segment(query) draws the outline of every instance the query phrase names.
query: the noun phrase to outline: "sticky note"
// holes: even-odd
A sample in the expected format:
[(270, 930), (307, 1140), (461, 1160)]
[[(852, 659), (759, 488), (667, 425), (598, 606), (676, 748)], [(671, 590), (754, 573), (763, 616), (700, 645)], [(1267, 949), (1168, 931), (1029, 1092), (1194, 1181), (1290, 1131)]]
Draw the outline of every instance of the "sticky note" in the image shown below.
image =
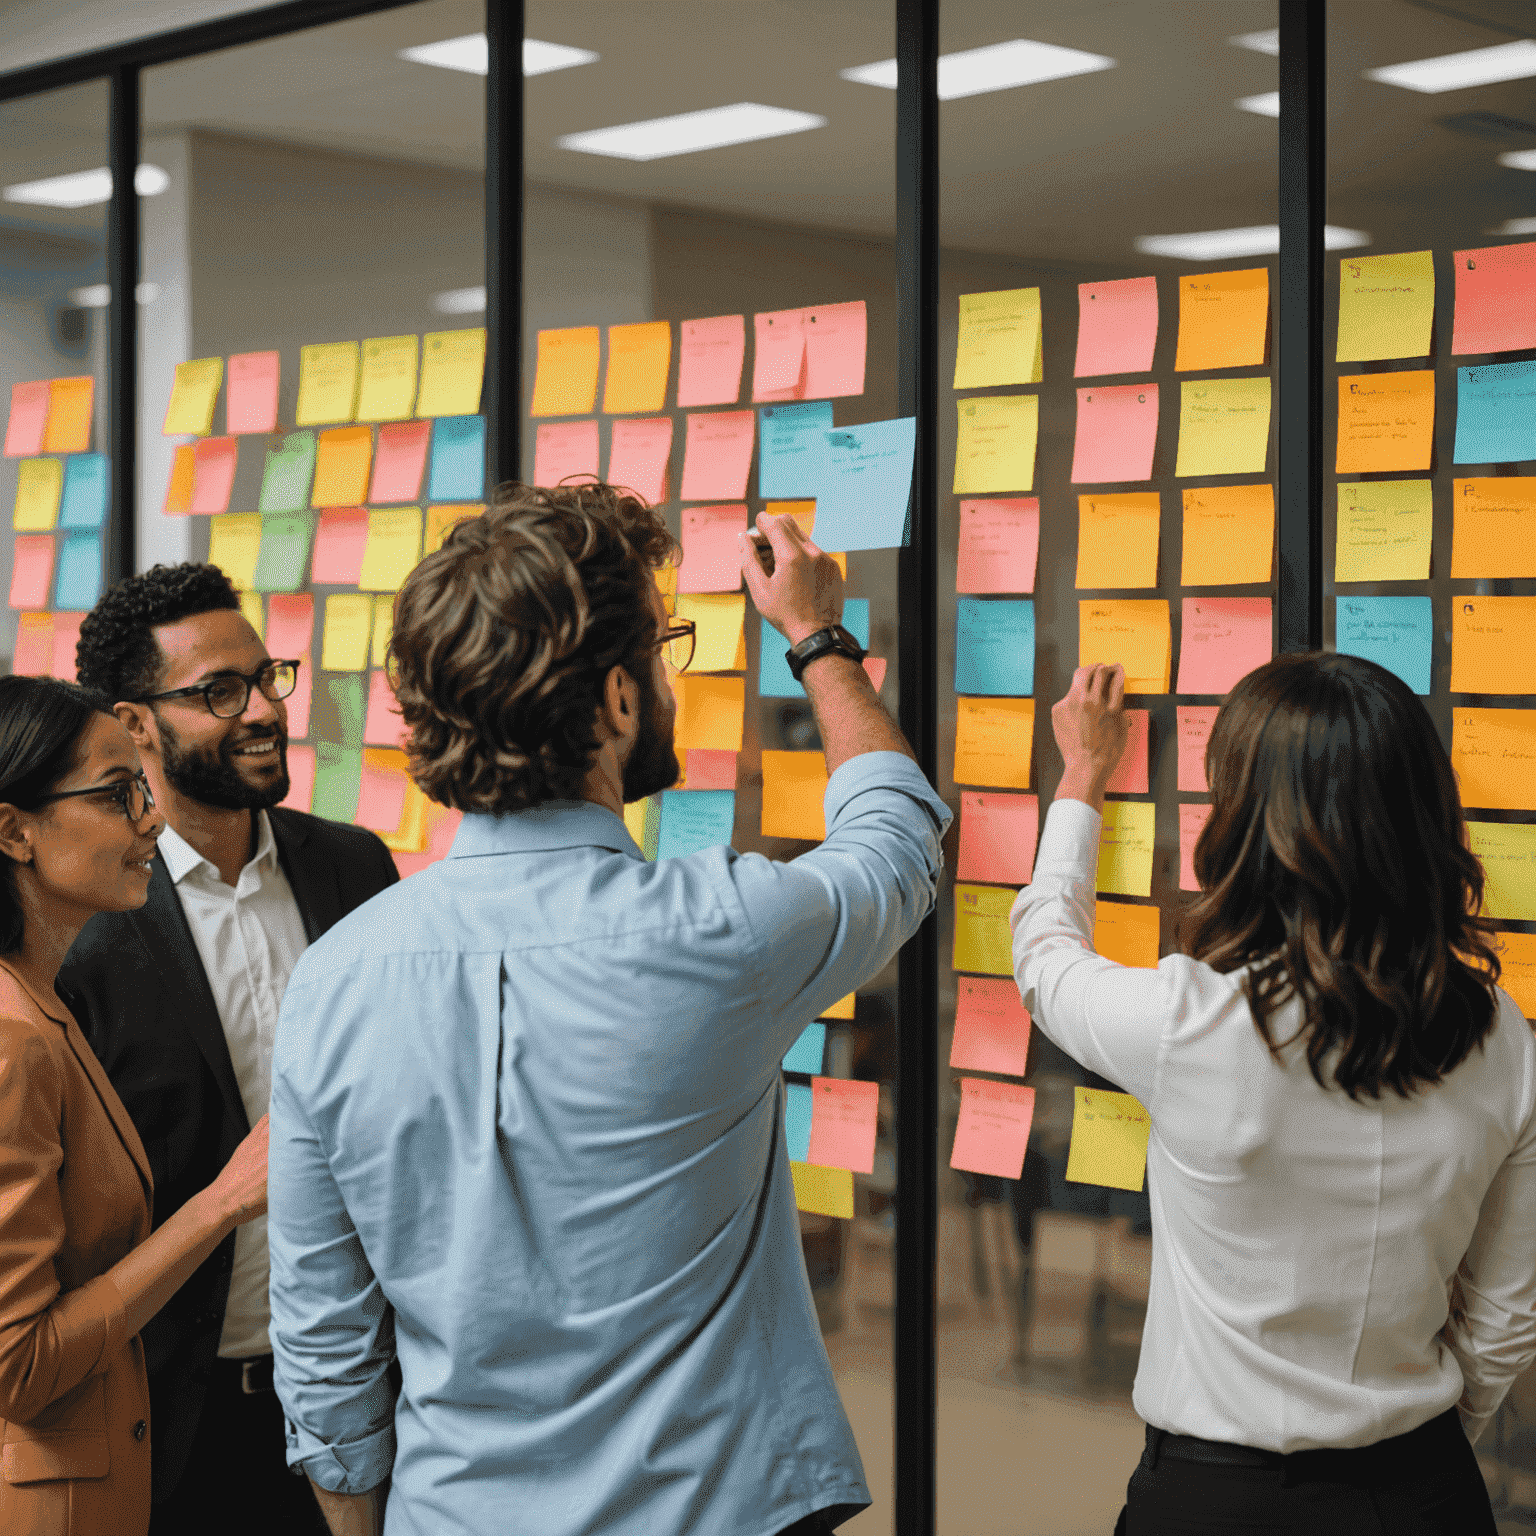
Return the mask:
[(77, 677), (77, 653), (81, 627), (86, 614), (82, 612), (58, 612), (53, 615), (51, 655), (51, 676), (73, 682)]
[(311, 431), (297, 431), (285, 435), (279, 448), (267, 449), (258, 506), (260, 512), (296, 512), (310, 507), (310, 488), (316, 457), (316, 434)]
[(42, 446), (44, 453), (75, 453), (89, 451), (94, 401), (94, 379), (89, 376), (52, 379), (49, 383), (49, 404)]
[(1180, 890), (1196, 891), (1200, 888), (1194, 866), (1194, 848), (1200, 834), (1209, 818), (1212, 808), (1209, 804), (1195, 803), (1180, 803), (1179, 808), (1180, 864)]
[(1432, 531), (1432, 491), (1429, 479), (1341, 482), (1337, 487), (1335, 558), (1335, 581), (1341, 583), (1374, 581), (1427, 580), (1430, 574)]
[[(669, 416), (616, 420), (611, 425), (607, 483), (628, 489), (652, 506), (668, 501), (670, 494), (668, 470), (673, 436), (673, 419)], [(590, 471), (595, 475), (595, 452), (591, 452), (594, 468)], [(584, 454), (590, 451), (584, 444), (581, 450)]]
[(959, 848), (955, 876), (961, 880), (1021, 886), (1031, 880), (1038, 830), (1038, 800), (1035, 795), (997, 793), (990, 791), (962, 791)]
[(250, 586), (258, 592), (296, 593), (303, 584), (313, 538), (315, 521), (312, 513), (273, 514), (260, 519), (259, 553), (254, 567)]
[(672, 677), (671, 684), (677, 708), (674, 730), (674, 742), (678, 750), (703, 749), (735, 753), (741, 750), (744, 719), (744, 680), (738, 676), (707, 676), (690, 673)]
[[(109, 496), (107, 459), (102, 454), (76, 454), (66, 458), (62, 495), (59, 506), (58, 525), (65, 529), (98, 529), (106, 522)], [(27, 466), (24, 462), (19, 468), (24, 472)], [(46, 463), (44, 459), (29, 462)]]
[(808, 1155), (814, 1110), (812, 1093), (809, 1085), (785, 1084), (785, 1129), (787, 1148), (792, 1162), (805, 1163)]
[(415, 506), (373, 510), (368, 513), (368, 533), (357, 584), (365, 592), (395, 592), (421, 557), (422, 513)]
[(733, 790), (704, 790), (689, 789), (663, 791), (656, 859), (686, 856), (705, 849), (730, 844), (735, 814), (735, 794)]
[(1536, 576), (1536, 477), (1510, 477), (1453, 480), (1453, 532), (1451, 572), (1452, 578), (1515, 578)]
[(755, 351), (754, 356), (753, 401), (802, 398), (805, 370), (805, 335), (804, 310), (786, 310), (754, 314)]
[(748, 519), (746, 504), (683, 508), (681, 515), (682, 560), (677, 572), (677, 588), (680, 593), (739, 591), (742, 581), (739, 535), (746, 531)]
[(806, 400), (855, 396), (864, 393), (867, 346), (867, 312), (865, 300), (808, 307), (804, 312), (805, 364), (802, 393)]
[(1078, 548), (1076, 582), (1078, 588), (1139, 588), (1156, 587), (1160, 528), (1160, 496), (1156, 491), (1078, 496)]
[(46, 427), (50, 397), (49, 380), (37, 380), (13, 383), (11, 395), (11, 404), (3, 450), (4, 457), (32, 456), (41, 453)]
[(1450, 691), (1490, 694), (1515, 694), (1536, 693), (1536, 597), (1478, 597), (1462, 595), (1452, 598), (1452, 653)]
[(1340, 596), (1335, 599), (1335, 650), (1340, 653), (1362, 657), (1381, 665), (1399, 677), (1415, 694), (1428, 695), (1431, 691), (1433, 630), (1432, 603), (1428, 596)]
[(395, 696), (390, 686), (387, 672), (380, 667), (370, 672), (363, 739), (365, 743), (386, 746), (402, 746), (409, 734), (400, 714)]
[(1005, 979), (956, 977), (956, 1016), (949, 1064), (953, 1069), (991, 1072), (1023, 1077), (1026, 1068), (1031, 1022), (1012, 976)]
[(394, 422), (411, 417), (417, 392), (418, 339), (415, 334), (365, 339), (361, 349), (361, 375), (356, 414), (358, 422)]
[(1159, 396), (1157, 383), (1086, 387), (1077, 389), (1077, 420), (1071, 480), (1075, 483), (1132, 482), (1151, 478), (1158, 423)]
[(696, 626), (694, 655), (688, 671), (698, 673), (740, 670), (744, 663), (741, 655), (744, 639), (745, 597), (739, 594), (679, 594), (674, 613), (679, 620), (691, 620)]
[(736, 501), (745, 499), (755, 434), (755, 414), (750, 410), (690, 414), (686, 418), (684, 461), (680, 499), (687, 501)]
[(1182, 632), (1177, 692), (1197, 694), (1225, 694), (1243, 676), (1274, 657), (1272, 598), (1265, 597), (1185, 597), (1182, 601)]
[(1109, 800), (1104, 804), (1097, 870), (1097, 890), (1118, 895), (1149, 896), (1155, 838), (1155, 805), (1146, 801)]
[(290, 785), (289, 793), (281, 803), (286, 807), (309, 813), (312, 805), (316, 767), (314, 747), (296, 744), (290, 739), (286, 754)]
[(1463, 806), (1493, 809), (1536, 810), (1536, 710), (1456, 708), (1452, 710), (1451, 764), (1456, 773)]
[(191, 444), (176, 445), (161, 514), (168, 516), (182, 516), (190, 514), (195, 468), (195, 446)]
[(873, 1173), (879, 1101), (879, 1084), (874, 1082), (816, 1076), (812, 1080), (813, 1115), (807, 1161), (815, 1166), (844, 1168), (866, 1174)]
[(397, 749), (371, 747), (363, 749), (357, 809), (354, 820), (359, 825), (382, 833), (393, 832), (400, 824), (410, 783), (407, 775), (405, 754)]
[(1500, 949), (1501, 969), (1500, 986), (1510, 995), (1527, 1019), (1536, 1018), (1536, 935), (1502, 931), (1496, 939)]
[(1536, 824), (1508, 824), (1467, 821), (1469, 850), (1482, 862), (1485, 871), (1484, 908), (1486, 915), (1497, 920), (1536, 920)]
[(394, 851), (394, 861), (402, 879), (412, 875), (447, 856), (453, 844), (457, 830), (462, 820), (462, 813), (428, 803), (423, 808), (425, 825), (420, 851)]
[(290, 738), (297, 739), (308, 735), (311, 706), (312, 683), (307, 664), (300, 669), (294, 692), (284, 701)]
[(839, 1168), (825, 1168), (798, 1161), (791, 1161), (790, 1165), (797, 1209), (803, 1212), (850, 1220), (854, 1215), (852, 1171)]
[(600, 329), (596, 326), (564, 328), (538, 331), (535, 381), (530, 412), (533, 417), (587, 415), (595, 408), (600, 355)]
[(1033, 698), (960, 698), (956, 700), (956, 729), (953, 777), (956, 783), (1019, 789), (1029, 788), (1035, 713)]
[(262, 541), (263, 519), (260, 514), (219, 514), (211, 518), (208, 562), (220, 568), (238, 591), (253, 589)]
[(351, 823), (357, 812), (362, 770), (362, 753), (360, 749), (349, 749), (323, 741), (315, 744), (316, 766), (312, 805), (312, 813), (330, 820)]
[(680, 329), (680, 348), (677, 404), (679, 408), (734, 404), (739, 400), (745, 352), (745, 319), (741, 314), (682, 321)]
[(252, 627), (258, 638), (265, 638), (265, 599), (259, 591), (247, 591), (239, 594), (239, 604), (242, 615)]
[(905, 542), (915, 447), (915, 418), (908, 417), (838, 429), (825, 433), (826, 451), (824, 475), (817, 501), (817, 541), (825, 550), (850, 551), (899, 547)]
[(957, 593), (1031, 593), (1034, 585), (1039, 539), (1039, 502), (1037, 497), (965, 500), (960, 503), (956, 585)]
[(1074, 1114), (1066, 1177), (1068, 1181), (1136, 1191), (1144, 1188), (1150, 1119), (1144, 1107), (1131, 1095), (1079, 1086), (1074, 1088)]
[(1149, 742), (1150, 712), (1145, 709), (1128, 709), (1123, 712), (1127, 728), (1127, 740), (1121, 759), (1106, 786), (1106, 792), (1112, 794), (1144, 794), (1148, 792), (1149, 776)]
[(1035, 1102), (1035, 1089), (1021, 1085), (967, 1077), (961, 1079), (961, 1101), (950, 1163), (952, 1168), (1008, 1179), (1021, 1178)]
[(1339, 306), (1336, 361), (1358, 361), (1428, 356), (1431, 346), (1436, 281), (1431, 250), (1372, 256), (1349, 256), (1340, 261)]
[(608, 355), (602, 408), (605, 413), (643, 413), (660, 411), (664, 407), (670, 370), (671, 350), (671, 325), (666, 321), (636, 323), (608, 327)]
[(14, 539), (12, 578), (8, 602), (11, 608), (17, 610), (35, 610), (49, 607), (49, 594), (54, 566), (55, 544), (53, 537), (47, 534), (23, 534)]
[(294, 422), (301, 427), (352, 421), (355, 415), (359, 377), (359, 343), (347, 342), (303, 345), (300, 350), (300, 381)]
[[(470, 415), (478, 412), (483, 382), (487, 332), (483, 326), (428, 333), (423, 336), (420, 383), (415, 412), (417, 418)], [(590, 328), (593, 337), (592, 386), (595, 392), (596, 348), (596, 328)], [(584, 409), (591, 410), (591, 398)]]
[(393, 851), (409, 854), (420, 854), (427, 849), (429, 841), (429, 813), (435, 808), (414, 784), (407, 780), (404, 793), (404, 807), (398, 824), (394, 831), (383, 831), (380, 835), (386, 846)]
[(856, 994), (852, 993), (846, 995), (835, 1003), (822, 1011), (820, 1017), (824, 1019), (853, 1020), (856, 1015)]
[(432, 506), (427, 509), (423, 547), (423, 556), (434, 553), (442, 547), (452, 529), (461, 522), (478, 517), (485, 509), (483, 504), (451, 504), (442, 506)]
[[(806, 696), (803, 685), (795, 680), (785, 659), (788, 644), (784, 637), (761, 617), (758, 691), (760, 698), (802, 698)], [(865, 649), (869, 643), (870, 607), (868, 599), (845, 599), (842, 623)]]
[(1177, 710), (1177, 789), (1182, 792), (1209, 792), (1206, 771), (1206, 754), (1209, 738), (1219, 710), (1219, 705), (1178, 705)]
[(1267, 583), (1272, 579), (1275, 524), (1273, 487), (1269, 483), (1184, 489), (1181, 585), (1196, 586)]
[(1005, 599), (962, 596), (957, 598), (955, 692), (971, 695), (1028, 695), (1033, 693), (1035, 624), (1033, 599)]
[(1264, 470), (1268, 446), (1272, 382), (1266, 377), (1213, 380), (1188, 380), (1182, 382), (1179, 442), (1175, 472), (1179, 477), (1258, 473)]
[(598, 479), (599, 458), (599, 428), (596, 419), (582, 421), (539, 424), (536, 429), (533, 484), (550, 487), (582, 478)]
[(16, 497), (13, 512), (13, 528), (19, 531), (41, 531), (53, 529), (57, 523), (64, 482), (64, 460), (54, 457), (24, 459), (18, 466)]
[(824, 1063), (826, 1024), (818, 1021), (808, 1024), (782, 1059), (781, 1070), (808, 1075), (821, 1075)]
[(313, 627), (313, 595), (307, 592), (290, 595), (275, 595), (270, 598), (264, 639), (270, 655), (277, 659), (298, 659), (307, 657), (310, 650)]
[(477, 500), (485, 493), (485, 420), (477, 415), (459, 416), (440, 416), (433, 422), (428, 500), (435, 502), (461, 502)]
[(1032, 394), (961, 398), (957, 403), (958, 431), (953, 490), (956, 495), (1032, 490), (1038, 432), (1039, 396)]
[(189, 435), (206, 436), (211, 432), (216, 399), (223, 381), (224, 360), (221, 356), (182, 362), (176, 366), (172, 391), (162, 428), (163, 435)]
[(1341, 374), (1338, 379), (1338, 413), (1336, 469), (1339, 474), (1429, 470), (1431, 463), (1434, 416), (1434, 375), (1432, 369), (1375, 373)]
[(1008, 918), (1016, 893), (1008, 888), (957, 882), (954, 888), (955, 914), (952, 964), (955, 970), (1001, 976), (1012, 976), (1012, 940)]
[(193, 455), (193, 481), (190, 504), (191, 513), (213, 515), (227, 511), (237, 466), (238, 437), (208, 437), (195, 444)]
[(323, 431), (318, 434), (311, 504), (315, 508), (361, 505), (367, 497), (372, 456), (372, 429), (367, 426), (346, 426)]
[(324, 681), (336, 722), (336, 738), (341, 745), (351, 748), (362, 747), (365, 730), (366, 710), (363, 678), (357, 673), (326, 676)]
[(18, 630), (15, 651), (12, 661), (12, 673), (23, 676), (52, 676), (52, 643), (54, 616), (51, 612), (23, 612), (18, 615)]
[(1093, 949), (1100, 956), (1130, 967), (1155, 969), (1158, 963), (1160, 923), (1160, 908), (1100, 900), (1096, 903)]
[(824, 755), (820, 752), (764, 751), (761, 755), (761, 770), (763, 778), (761, 832), (764, 837), (786, 837), (819, 842), (825, 838), (824, 796), (827, 783)]
[(333, 508), (321, 513), (314, 546), (311, 581), (315, 585), (357, 585), (368, 536), (368, 514), (363, 508)]
[(1487, 353), (1536, 347), (1536, 241), (1486, 248), (1454, 252), (1455, 288), (1455, 312), (1451, 352), (1455, 353)]
[(227, 434), (268, 433), (276, 431), (280, 377), (280, 355), (276, 350), (231, 355), (229, 359), (226, 395), (226, 430)]
[(1095, 599), (1079, 601), (1079, 666), (1120, 663), (1126, 671), (1126, 693), (1167, 693), (1171, 667), (1171, 637), (1169, 607), (1166, 599)]
[(956, 361), (953, 386), (957, 390), (1042, 382), (1040, 288), (1032, 287), (1001, 291), (960, 295)]
[(80, 532), (66, 535), (61, 539), (57, 559), (53, 608), (57, 610), (90, 610), (100, 597), (103, 585), (101, 536), (95, 532)]
[(1536, 362), (1524, 361), (1491, 366), (1459, 368), (1454, 462), (1459, 463), (1500, 463), (1536, 460)]
[(1079, 284), (1079, 327), (1074, 374), (1078, 377), (1149, 371), (1152, 367), (1158, 328), (1158, 302), (1155, 276)]
[(373, 600), (368, 594), (346, 593), (326, 597), (321, 666), (325, 671), (360, 672), (367, 666), (373, 607)]
[(689, 748), (684, 750), (684, 777), (682, 787), (697, 790), (735, 790), (736, 784), (738, 755), (735, 751)]
[(833, 428), (833, 409), (829, 400), (763, 406), (759, 411), (761, 445), (759, 457), (758, 494), (764, 498), (816, 497), (824, 475), (827, 449), (826, 433)]
[(1234, 271), (1193, 273), (1180, 278), (1180, 312), (1175, 371), (1186, 372), (1260, 365), (1265, 361), (1269, 306), (1267, 267)]
[(365, 496), (346, 498), (340, 502), (326, 502), (321, 505), (351, 505), (363, 500), (376, 505), (417, 501), (420, 493), (430, 439), (431, 423), (424, 420), (388, 422), (380, 426), (370, 485)]

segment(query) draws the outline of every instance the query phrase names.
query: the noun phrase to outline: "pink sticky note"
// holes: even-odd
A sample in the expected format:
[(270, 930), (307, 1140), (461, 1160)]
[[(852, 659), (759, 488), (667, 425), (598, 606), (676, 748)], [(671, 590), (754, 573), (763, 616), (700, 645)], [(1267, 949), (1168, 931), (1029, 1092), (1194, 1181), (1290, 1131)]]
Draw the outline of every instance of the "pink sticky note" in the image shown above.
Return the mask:
[(359, 579), (368, 536), (368, 512), (361, 508), (330, 508), (321, 513), (315, 540), (312, 559), (311, 584), (355, 586)]
[(402, 879), (446, 857), (462, 818), (462, 813), (454, 810), (442, 810), (429, 808), (428, 846), (424, 851), (416, 853), (394, 852), (395, 864)]
[(265, 637), (269, 656), (282, 660), (308, 658), (313, 630), (313, 595), (307, 592), (295, 594), (274, 594), (269, 598)]
[(1038, 798), (1032, 794), (1013, 794), (989, 791), (961, 791), (961, 822), (956, 879), (1022, 886), (1030, 881), (1038, 833)]
[(609, 484), (626, 487), (653, 506), (669, 500), (668, 468), (673, 436), (673, 421), (670, 416), (649, 418), (623, 418), (612, 421), (607, 480)]
[(983, 1071), (1023, 1077), (1026, 1068), (1031, 1022), (1014, 979), (999, 977), (958, 977), (956, 1018), (949, 1065), (956, 1070)]
[(748, 516), (746, 504), (684, 508), (681, 515), (682, 560), (678, 569), (677, 590), (682, 593), (739, 591), (742, 580), (738, 535), (746, 531)]
[(16, 382), (12, 385), (11, 405), (3, 451), (5, 457), (31, 456), (41, 454), (50, 399), (49, 380)]
[(277, 350), (231, 355), (228, 361), (226, 393), (226, 429), (228, 433), (268, 433), (276, 431), (280, 372), (280, 357)]
[(956, 584), (957, 593), (1029, 593), (1033, 591), (1039, 542), (1039, 498), (1029, 497), (961, 501)]
[(802, 393), (804, 399), (821, 399), (860, 395), (864, 392), (867, 344), (867, 316), (865, 300), (813, 307), (804, 311), (805, 374)]
[(1181, 803), (1179, 808), (1180, 852), (1180, 889), (1194, 891), (1200, 888), (1195, 874), (1193, 858), (1195, 844), (1212, 811), (1212, 805), (1199, 803)]
[(1155, 276), (1079, 284), (1079, 327), (1075, 369), (1076, 377), (1151, 371), (1158, 328), (1158, 302)]
[(304, 666), (300, 668), (295, 689), (284, 702), (287, 719), (287, 727), (290, 738), (303, 738), (309, 734), (313, 679), (308, 668)]
[(196, 443), (193, 456), (193, 484), (190, 511), (194, 514), (222, 514), (227, 510), (237, 466), (238, 437), (206, 437)]
[(52, 643), (53, 615), (49, 613), (25, 613), (20, 616), (15, 651), (12, 662), (12, 673), (21, 676), (50, 676), (53, 654)]
[(1183, 598), (1180, 661), (1176, 692), (1189, 694), (1225, 694), (1242, 676), (1273, 657), (1272, 600), (1268, 597)]
[(961, 1078), (961, 1103), (951, 1161), (952, 1168), (1016, 1180), (1022, 1175), (1035, 1099), (1034, 1088), (984, 1079)]
[(875, 690), (879, 692), (883, 685), (887, 670), (887, 659), (882, 657), (866, 656), (862, 664)]
[(684, 501), (734, 501), (745, 499), (755, 436), (755, 411), (743, 411), (688, 414), (687, 419), (684, 461), (680, 499)]
[(874, 1082), (818, 1077), (812, 1077), (812, 1123), (807, 1161), (818, 1166), (839, 1167), (868, 1174), (873, 1172), (880, 1086)]
[(1128, 738), (1125, 750), (1114, 774), (1106, 786), (1106, 792), (1114, 794), (1148, 794), (1149, 774), (1149, 711), (1145, 709), (1126, 709), (1124, 713), (1128, 724)]
[(286, 760), (290, 783), (289, 793), (281, 803), (286, 807), (307, 813), (311, 808), (316, 769), (316, 755), (313, 747), (289, 742), (286, 753)]
[(745, 320), (741, 314), (682, 321), (677, 403), (678, 408), (732, 404), (739, 400), (745, 352)]
[(1177, 789), (1186, 792), (1209, 792), (1205, 765), (1206, 747), (1220, 706), (1210, 705), (1178, 705), (1177, 713)]
[(56, 612), (53, 616), (51, 658), (51, 675), (55, 678), (73, 682), (77, 676), (77, 649), (82, 621), (86, 615), (82, 612)]
[(804, 398), (802, 391), (805, 377), (805, 311), (800, 309), (754, 314), (755, 351), (754, 356), (753, 401), (771, 401)]
[(599, 428), (595, 419), (556, 423), (540, 423), (536, 431), (534, 477), (534, 485), (549, 487), (558, 485), (571, 477), (589, 477), (595, 481), (599, 474)]
[[(402, 718), (386, 672), (380, 669), (372, 671), (370, 677), (364, 737), (365, 744), (392, 747), (402, 747), (409, 734)], [(387, 830), (392, 830), (399, 820), (398, 816)]]
[(1454, 253), (1455, 308), (1452, 353), (1489, 353), (1536, 347), (1536, 241)]
[(375, 505), (410, 503), (418, 500), (428, 451), (432, 424), (430, 420), (386, 422), (380, 425), (368, 501)]
[(1156, 383), (1078, 388), (1077, 425), (1072, 476), (1073, 483), (1118, 483), (1150, 479), (1158, 424), (1158, 387)]
[(55, 549), (53, 536), (46, 534), (16, 536), (13, 548), (13, 572), (8, 605), (14, 610), (38, 610), (48, 608)]
[(409, 781), (404, 769), (379, 762), (377, 753), (365, 752), (363, 756), (357, 810), (354, 820), (358, 825), (380, 832), (393, 832), (398, 828), (403, 814)]
[(686, 753), (686, 773), (687, 787), (692, 790), (735, 790), (737, 774), (737, 752), (719, 749), (687, 748)]

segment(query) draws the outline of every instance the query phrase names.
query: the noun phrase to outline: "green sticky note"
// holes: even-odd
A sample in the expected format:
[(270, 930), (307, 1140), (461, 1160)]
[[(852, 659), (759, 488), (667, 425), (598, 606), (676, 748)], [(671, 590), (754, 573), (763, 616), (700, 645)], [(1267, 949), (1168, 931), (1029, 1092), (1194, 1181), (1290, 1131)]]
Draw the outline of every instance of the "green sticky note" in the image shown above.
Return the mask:
[(310, 491), (316, 456), (316, 436), (312, 430), (301, 430), (286, 434), (279, 448), (267, 450), (258, 508), (263, 513), (294, 513), (309, 509)]
[(314, 531), (314, 517), (307, 512), (268, 516), (263, 522), (258, 560), (252, 585), (256, 592), (296, 593), (302, 587)]
[(323, 741), (315, 745), (316, 763), (312, 808), (313, 814), (339, 822), (351, 823), (356, 815), (361, 781), (362, 763), (362, 750), (345, 748)]
[(336, 710), (339, 732), (342, 744), (350, 750), (363, 747), (366, 710), (363, 679), (360, 673), (326, 676), (326, 686)]

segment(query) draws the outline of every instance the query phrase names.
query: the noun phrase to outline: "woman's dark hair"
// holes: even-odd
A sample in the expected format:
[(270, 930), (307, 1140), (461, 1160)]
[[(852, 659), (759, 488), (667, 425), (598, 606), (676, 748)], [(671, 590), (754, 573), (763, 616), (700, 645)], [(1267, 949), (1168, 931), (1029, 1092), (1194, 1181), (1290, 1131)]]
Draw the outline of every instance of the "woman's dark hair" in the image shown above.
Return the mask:
[[(94, 714), (112, 714), (111, 703), (102, 695), (72, 683), (44, 678), (15, 675), (0, 677), (0, 803), (32, 811), (75, 765), (82, 735)], [(13, 885), (14, 861), (0, 853), (0, 954), (12, 954), (21, 948), (24, 934), (23, 916)]]
[[(1347, 655), (1308, 653), (1281, 656), (1241, 678), (1219, 711), (1207, 748), (1207, 770), (1214, 806), (1192, 856), (1201, 894), (1185, 916), (1186, 951), (1223, 973), (1251, 966), (1242, 983), (1259, 1030), (1276, 1059), (1292, 1040), (1303, 1039), (1312, 1076), (1326, 1088), (1325, 1062), (1334, 1083), (1358, 1101), (1390, 1089), (1403, 1096), (1441, 1080), (1478, 1047), (1495, 1024), (1498, 963), (1491, 920), (1481, 915), (1484, 872), (1466, 845), (1466, 828), (1453, 770), (1427, 711), (1399, 678), (1376, 663)], [(1292, 997), (1300, 997), (1304, 1020), (1290, 1040), (1276, 1041), (1271, 1016)]]

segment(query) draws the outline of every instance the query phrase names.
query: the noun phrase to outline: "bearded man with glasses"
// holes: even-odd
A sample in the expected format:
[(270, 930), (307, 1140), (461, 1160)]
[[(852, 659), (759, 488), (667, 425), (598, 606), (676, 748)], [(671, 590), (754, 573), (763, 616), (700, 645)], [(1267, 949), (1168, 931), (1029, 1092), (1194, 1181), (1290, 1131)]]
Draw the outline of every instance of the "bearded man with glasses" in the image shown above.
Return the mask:
[[(286, 703), (301, 680), (301, 660), (269, 657), (224, 573), (211, 565), (157, 566), (110, 589), (83, 622), (77, 657), (80, 680), (109, 697), (138, 749), (148, 786), (124, 780), (125, 809), (131, 814), (145, 786), (166, 819), (142, 909), (102, 914), (87, 924), (67, 957), (57, 983), (125, 1104), (145, 1145), (154, 1180), (153, 1222), (156, 1228), (211, 1182), (249, 1129), (267, 1111), (275, 1024), (288, 977), (304, 949), (342, 917), (398, 879), (390, 853), (373, 833), (316, 818), (280, 805), (289, 792)], [(302, 1533), (326, 1528), (305, 1481), (286, 1470), (282, 1411), (272, 1388), (265, 1217), (230, 1235), (143, 1332), (153, 1421), (151, 1536), (202, 1530)]]

